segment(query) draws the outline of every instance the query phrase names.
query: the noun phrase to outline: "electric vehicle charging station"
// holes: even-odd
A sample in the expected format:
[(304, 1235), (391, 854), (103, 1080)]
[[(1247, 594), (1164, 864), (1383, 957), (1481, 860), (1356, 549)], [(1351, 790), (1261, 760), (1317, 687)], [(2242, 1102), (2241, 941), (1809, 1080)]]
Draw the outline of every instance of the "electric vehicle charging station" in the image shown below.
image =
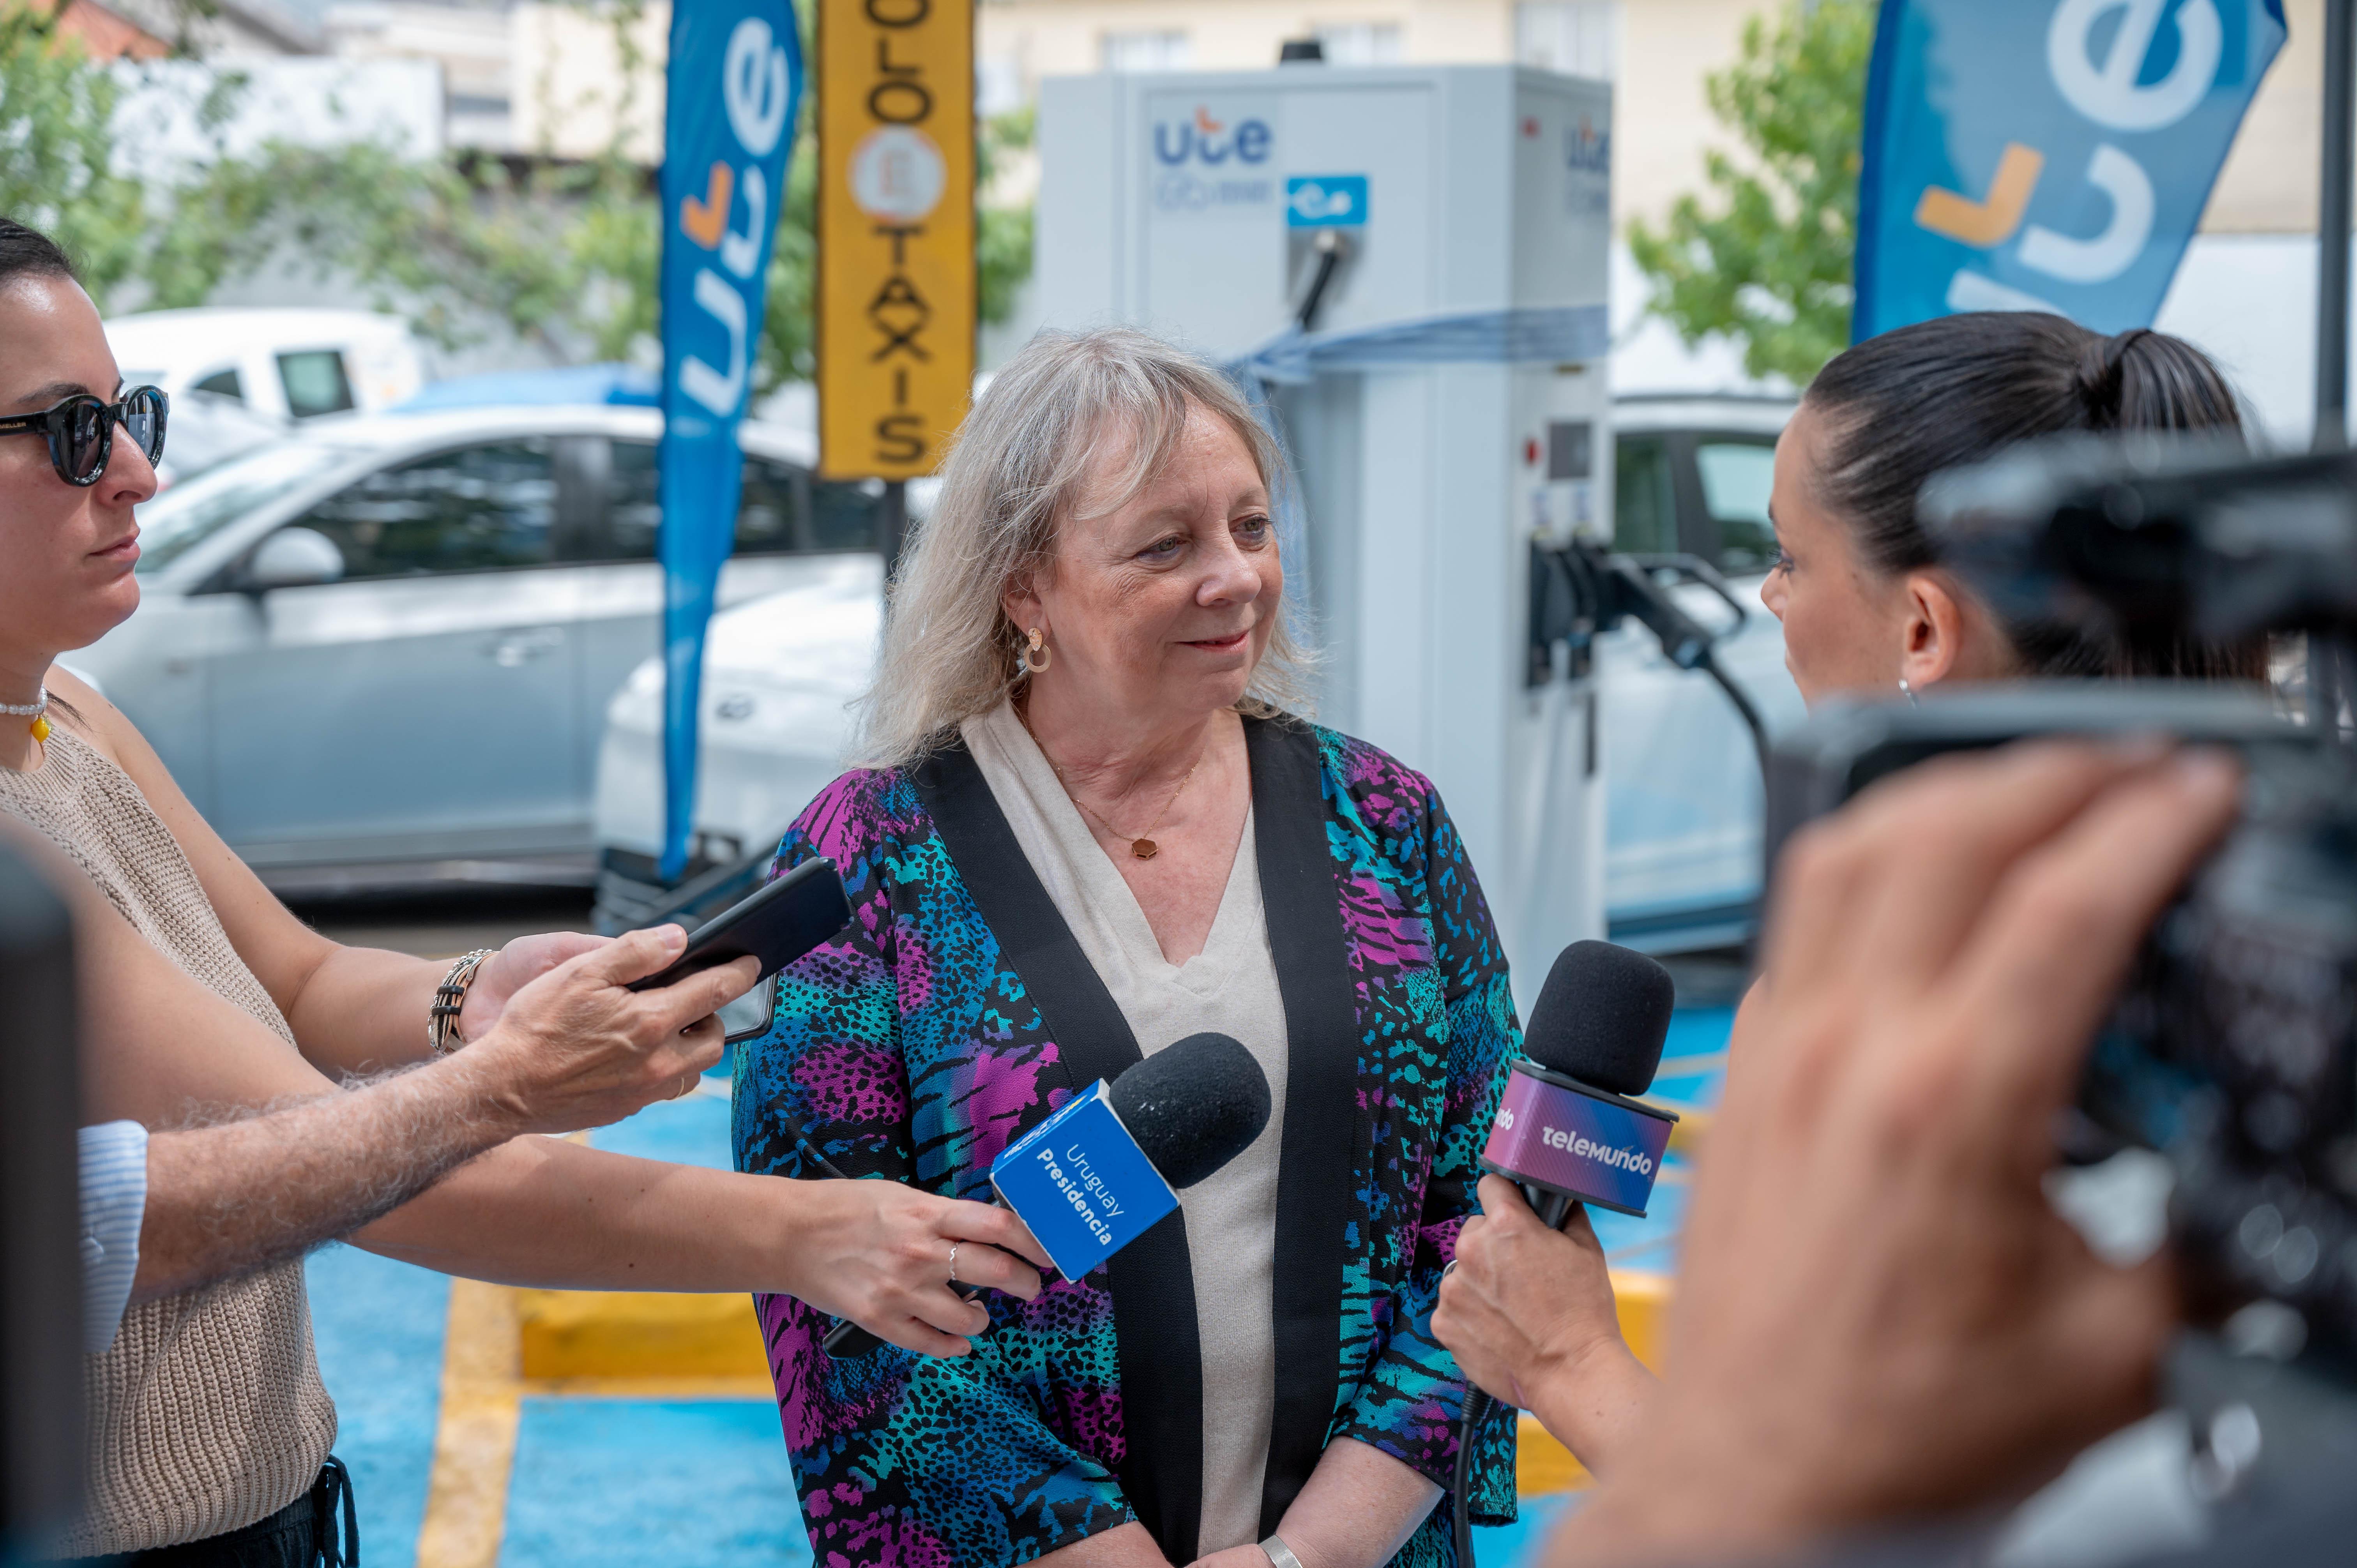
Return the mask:
[(1036, 275), (1049, 326), (1138, 325), (1223, 363), (1255, 366), (1301, 480), (1297, 508), (1286, 508), (1287, 578), (1322, 656), (1319, 719), (1384, 747), (1436, 781), (1478, 868), (1526, 1005), (1563, 945), (1603, 934), (1603, 791), (1593, 682), (1583, 646), (1534, 645), (1532, 544), (1610, 539), (1612, 509), (1608, 372), (1610, 89), (1605, 84), (1520, 67), (1334, 68), (1300, 64), (1255, 72), (1099, 75), (1042, 84)]

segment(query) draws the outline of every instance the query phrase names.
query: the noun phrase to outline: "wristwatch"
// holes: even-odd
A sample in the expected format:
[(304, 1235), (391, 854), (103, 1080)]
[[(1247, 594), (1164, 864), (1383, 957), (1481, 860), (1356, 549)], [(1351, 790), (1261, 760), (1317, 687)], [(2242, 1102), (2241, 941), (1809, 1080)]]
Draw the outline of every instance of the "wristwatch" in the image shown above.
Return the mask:
[(1303, 1568), (1299, 1560), (1280, 1536), (1274, 1533), (1259, 1543), (1260, 1548), (1268, 1558), (1273, 1568)]

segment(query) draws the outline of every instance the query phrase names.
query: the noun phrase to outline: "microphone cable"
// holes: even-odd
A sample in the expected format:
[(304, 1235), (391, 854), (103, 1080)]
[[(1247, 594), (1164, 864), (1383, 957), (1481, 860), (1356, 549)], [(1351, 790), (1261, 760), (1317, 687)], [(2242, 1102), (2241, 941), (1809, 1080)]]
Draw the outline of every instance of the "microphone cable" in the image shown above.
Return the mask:
[(1480, 1426), (1488, 1417), (1495, 1401), (1469, 1380), (1462, 1414), (1459, 1447), (1454, 1466), (1452, 1529), (1458, 1568), (1475, 1568), (1475, 1558), (1470, 1534), (1470, 1492), (1472, 1460)]

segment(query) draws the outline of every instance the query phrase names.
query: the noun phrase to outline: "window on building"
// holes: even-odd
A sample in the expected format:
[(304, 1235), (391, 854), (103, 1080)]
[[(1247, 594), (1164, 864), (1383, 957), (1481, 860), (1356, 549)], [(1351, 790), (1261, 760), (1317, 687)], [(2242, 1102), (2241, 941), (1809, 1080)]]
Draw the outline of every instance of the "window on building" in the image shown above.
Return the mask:
[(1617, 0), (1526, 0), (1515, 5), (1516, 57), (1519, 63), (1593, 79), (1612, 80), (1617, 74), (1621, 6)]
[(1101, 60), (1105, 70), (1123, 72), (1151, 72), (1186, 70), (1191, 63), (1191, 49), (1189, 35), (1183, 31), (1145, 31), (1137, 32), (1109, 32), (1101, 37)]
[(1401, 29), (1395, 23), (1346, 23), (1318, 25), (1314, 31), (1322, 48), (1324, 63), (1343, 66), (1377, 66), (1401, 62)]
[(1021, 61), (1016, 55), (1007, 54), (995, 57), (978, 58), (976, 63), (975, 102), (978, 114), (986, 119), (1019, 111), (1026, 103)]

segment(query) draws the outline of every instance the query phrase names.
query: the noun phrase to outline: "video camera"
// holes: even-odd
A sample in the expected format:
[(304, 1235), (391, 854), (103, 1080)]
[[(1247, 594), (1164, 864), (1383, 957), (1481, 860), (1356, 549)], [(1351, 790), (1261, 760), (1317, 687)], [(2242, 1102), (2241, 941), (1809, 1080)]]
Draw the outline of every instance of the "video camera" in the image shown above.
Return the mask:
[(1975, 690), (1911, 705), (1843, 706), (1822, 713), (1774, 749), (1767, 790), (1769, 864), (1789, 833), (1878, 779), (1933, 755), (2041, 735), (2168, 735), (2236, 750), (2249, 779), (2240, 820), (2154, 929), (2090, 1059), (2063, 1153), (2084, 1163), (2134, 1144), (2161, 1152), (2174, 1171), (2169, 1229), (2190, 1286), (2217, 1306), (2267, 1297), (2299, 1313), (2309, 1346), (2344, 1371), (2357, 1365), (2357, 756), (2344, 741), (2335, 676), (2357, 619), (2357, 457), (2340, 454), (2254, 462), (2213, 448), (2145, 441), (2030, 446), (1928, 486), (1919, 509), (1948, 562), (2013, 626), (2076, 630), (2100, 646), (2160, 660), (2190, 638), (2225, 643), (2277, 632), (2306, 632), (2312, 647), (2307, 723), (2264, 696), (2197, 682), (2064, 681)]

